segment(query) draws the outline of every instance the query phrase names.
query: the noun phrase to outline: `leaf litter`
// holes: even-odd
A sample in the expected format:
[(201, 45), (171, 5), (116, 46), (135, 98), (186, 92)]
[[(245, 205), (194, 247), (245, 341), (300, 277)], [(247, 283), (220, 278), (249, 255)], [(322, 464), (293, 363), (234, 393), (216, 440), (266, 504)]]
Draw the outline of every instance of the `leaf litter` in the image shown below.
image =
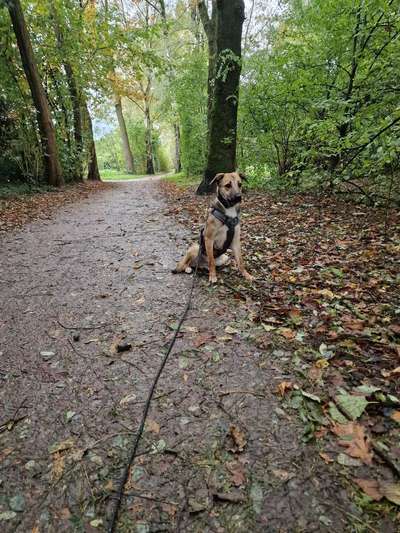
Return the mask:
[[(257, 279), (252, 285), (245, 283), (231, 267), (221, 274), (247, 303), (254, 330), (253, 339), (262, 352), (288, 353), (290, 357), (280, 358), (287, 375), (278, 385), (276, 391), (288, 409), (295, 409), (304, 425), (304, 439), (330, 439), (330, 435), (336, 436), (338, 462), (350, 468), (363, 464), (377, 474), (384, 468), (387, 476), (399, 469), (390, 457), (400, 458), (399, 430), (400, 358), (400, 274), (398, 264), (400, 248), (400, 214), (397, 210), (365, 209), (330, 196), (300, 195), (275, 197), (265, 194), (249, 193), (243, 205), (242, 245), (246, 267)], [(190, 227), (196, 236), (203, 222), (205, 201), (192, 202), (193, 191), (164, 182), (161, 189), (177, 205), (173, 214)], [(320, 458), (327, 463), (334, 461), (332, 454), (321, 451)], [(377, 448), (386, 450), (388, 454), (373, 454)], [(396, 496), (389, 500), (396, 504)]]

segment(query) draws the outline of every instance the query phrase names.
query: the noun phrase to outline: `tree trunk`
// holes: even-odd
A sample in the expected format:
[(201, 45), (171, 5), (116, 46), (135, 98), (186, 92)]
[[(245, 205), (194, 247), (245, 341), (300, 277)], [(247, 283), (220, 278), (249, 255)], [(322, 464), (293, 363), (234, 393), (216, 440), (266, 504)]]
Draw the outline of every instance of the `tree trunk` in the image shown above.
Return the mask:
[(83, 177), (82, 152), (83, 154), (83, 132), (82, 121), (81, 100), (72, 65), (65, 57), (64, 42), (64, 36), (60, 24), (55, 5), (51, 6), (52, 11), (51, 11), (54, 22), (54, 26), (57, 43), (57, 45), (63, 58), (62, 63), (65, 71), (69, 94), (71, 102), (73, 114), (75, 150), (75, 171), (77, 175), (76, 177), (81, 180)]
[(175, 173), (177, 173), (181, 172), (182, 168), (181, 161), (180, 138), (180, 131), (179, 124), (175, 122), (174, 126), (175, 140), (175, 158), (174, 163), (175, 169)]
[(150, 113), (150, 107), (146, 98), (145, 105), (145, 110), (146, 132), (146, 174), (152, 175), (155, 173), (154, 166), (153, 148), (152, 137), (152, 125)]
[(121, 97), (115, 92), (115, 108), (117, 116), (120, 132), (121, 139), (126, 170), (128, 174), (134, 174), (134, 167), (133, 158), (128, 136), (125, 120), (123, 114)]
[(48, 102), (39, 74), (32, 47), (21, 6), (20, 0), (6, 0), (6, 4), (10, 15), (16, 38), (24, 70), (30, 89), (32, 97), (36, 110), (40, 134), (43, 153), (45, 172), (48, 183), (54, 186), (61, 186), (64, 182), (58, 154), (55, 132)]
[(83, 101), (83, 109), (87, 122), (86, 126), (88, 137), (88, 170), (87, 179), (94, 181), (101, 181), (98, 165), (96, 150), (94, 139), (92, 122), (89, 110), (86, 101)]
[(203, 2), (199, 1), (199, 9), (209, 45), (209, 82), (208, 105), (208, 150), (206, 167), (202, 183), (198, 187), (197, 194), (210, 193), (213, 187), (209, 183), (218, 172), (231, 172), (235, 170), (236, 161), (237, 119), (241, 65), (241, 50), (242, 28), (244, 20), (244, 0), (213, 0), (213, 12), (210, 20)]

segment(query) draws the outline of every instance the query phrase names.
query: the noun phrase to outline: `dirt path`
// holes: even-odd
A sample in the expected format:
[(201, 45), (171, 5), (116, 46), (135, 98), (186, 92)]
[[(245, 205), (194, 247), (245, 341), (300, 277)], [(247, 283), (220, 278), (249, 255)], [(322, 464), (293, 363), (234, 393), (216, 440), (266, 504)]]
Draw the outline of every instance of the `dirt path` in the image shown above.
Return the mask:
[[(0, 529), (4, 531), (92, 531), (105, 529), (113, 494), (139, 421), (144, 400), (160, 360), (163, 349), (183, 309), (191, 277), (170, 275), (170, 269), (190, 235), (165, 214), (167, 208), (155, 182), (120, 183), (77, 203), (61, 208), (53, 220), (33, 222), (17, 233), (1, 236), (0, 395)], [(202, 278), (195, 291), (195, 303), (159, 385), (140, 450), (140, 456), (132, 471), (118, 531), (210, 531), (221, 532), (264, 531), (345, 531), (355, 511), (330, 471), (312, 448), (301, 443), (301, 428), (281, 409), (274, 393), (277, 384), (286, 378), (279, 368), (280, 353), (260, 352), (245, 339), (251, 335), (247, 311), (240, 302), (227, 296), (223, 288), (209, 288)], [(117, 354), (116, 344), (130, 342), (133, 349)]]

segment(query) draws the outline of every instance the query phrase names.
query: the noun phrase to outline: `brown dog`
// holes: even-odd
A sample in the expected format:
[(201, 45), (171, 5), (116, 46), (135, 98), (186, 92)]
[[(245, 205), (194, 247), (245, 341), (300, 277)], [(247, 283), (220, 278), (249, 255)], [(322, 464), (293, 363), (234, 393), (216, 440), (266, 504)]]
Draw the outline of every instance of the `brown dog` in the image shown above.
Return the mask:
[(215, 176), (211, 183), (217, 182), (217, 195), (209, 211), (205, 226), (201, 232), (200, 242), (190, 246), (186, 254), (173, 271), (175, 273), (185, 272), (190, 273), (199, 259), (199, 268), (209, 268), (209, 281), (214, 284), (217, 280), (216, 267), (228, 264), (229, 258), (225, 253), (228, 249), (232, 249), (239, 271), (247, 280), (252, 281), (253, 277), (245, 270), (241, 256), (240, 233), (240, 204), (242, 196), (242, 179), (246, 179), (244, 175), (236, 172), (230, 173), (220, 173)]

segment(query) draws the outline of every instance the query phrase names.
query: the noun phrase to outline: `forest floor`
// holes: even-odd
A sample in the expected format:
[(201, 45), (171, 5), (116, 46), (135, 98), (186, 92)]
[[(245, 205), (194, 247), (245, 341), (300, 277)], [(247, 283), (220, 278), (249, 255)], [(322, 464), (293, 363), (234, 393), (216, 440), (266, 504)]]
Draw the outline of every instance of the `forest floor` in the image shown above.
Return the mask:
[[(118, 531), (153, 532), (157, 531), (224, 532), (397, 531), (399, 522), (398, 446), (399, 400), (399, 353), (395, 337), (399, 332), (396, 275), (399, 242), (393, 230), (398, 215), (390, 212), (385, 231), (380, 213), (308, 198), (280, 199), (251, 195), (243, 206), (245, 260), (259, 281), (246, 285), (229, 266), (219, 276), (224, 282), (210, 288), (203, 274), (196, 283), (192, 308), (161, 378), (135, 464), (130, 471)], [(183, 311), (192, 277), (169, 273), (204, 218), (206, 200), (194, 203), (192, 192), (168, 183), (138, 181), (103, 185), (53, 209), (46, 205), (20, 228), (10, 229), (6, 212), (15, 213), (13, 204), (0, 207), (0, 218), (7, 229), (0, 236), (1, 305), (0, 326), (0, 529), (8, 532), (105, 531), (114, 501), (113, 497), (138, 426), (144, 403), (166, 346)]]

